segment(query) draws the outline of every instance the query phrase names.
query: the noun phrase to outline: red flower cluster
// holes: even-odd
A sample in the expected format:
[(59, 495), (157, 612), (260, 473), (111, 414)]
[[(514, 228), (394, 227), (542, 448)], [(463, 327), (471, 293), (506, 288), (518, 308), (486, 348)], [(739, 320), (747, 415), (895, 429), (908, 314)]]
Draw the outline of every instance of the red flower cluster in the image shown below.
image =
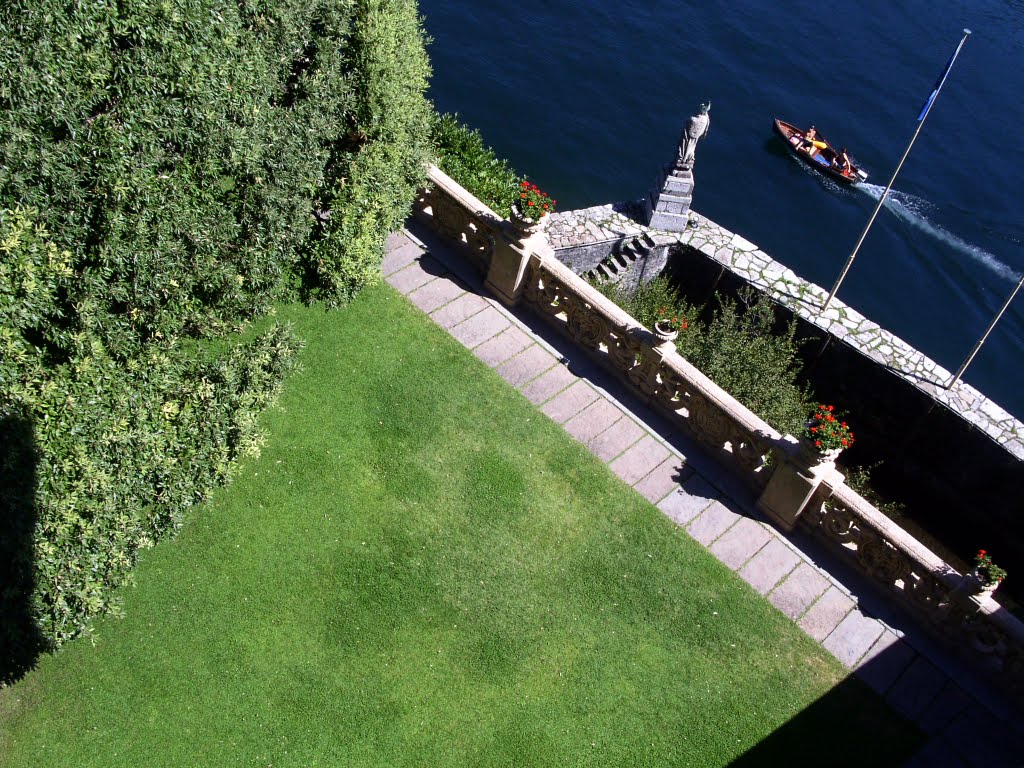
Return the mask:
[(987, 554), (986, 550), (980, 549), (975, 557), (975, 573), (987, 587), (998, 584), (1007, 576), (1007, 572), (993, 562), (991, 556)]
[(815, 447), (823, 451), (848, 448), (854, 443), (854, 436), (847, 423), (838, 419), (834, 414), (834, 405), (819, 404), (808, 422), (805, 432), (805, 436), (813, 440)]
[(688, 321), (686, 317), (679, 317), (677, 314), (669, 312), (666, 307), (660, 307), (656, 322), (673, 330), (678, 331), (684, 330), (688, 328)]
[(528, 218), (535, 218), (538, 212), (540, 218), (554, 211), (557, 201), (552, 199), (535, 185), (525, 180), (521, 182), (519, 198), (516, 202), (518, 212)]

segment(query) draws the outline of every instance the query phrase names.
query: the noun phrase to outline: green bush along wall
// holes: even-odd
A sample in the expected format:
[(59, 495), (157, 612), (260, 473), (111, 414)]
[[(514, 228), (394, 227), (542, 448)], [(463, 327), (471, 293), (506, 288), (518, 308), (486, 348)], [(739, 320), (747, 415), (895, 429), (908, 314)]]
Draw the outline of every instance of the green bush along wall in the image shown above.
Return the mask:
[[(259, 440), (255, 420), (294, 363), (298, 342), (287, 329), (277, 327), (244, 346), (232, 340), (232, 333), (284, 296), (341, 304), (378, 277), (385, 236), (405, 218), (428, 158), (430, 107), (424, 96), (429, 69), (415, 0), (116, 0), (75, 4), (48, 0), (11, 0), (0, 7), (0, 387), (0, 419), (32, 437), (32, 489), (1, 496), (9, 519), (31, 520), (32, 540), (16, 552), (18, 564), (0, 591), (0, 609), (29, 605), (43, 644), (57, 646), (83, 629), (91, 617), (112, 607), (111, 588), (127, 580), (138, 550), (174, 528), (184, 510), (229, 476), (232, 461)], [(4, 677), (28, 639), (5, 634), (0, 654)]]

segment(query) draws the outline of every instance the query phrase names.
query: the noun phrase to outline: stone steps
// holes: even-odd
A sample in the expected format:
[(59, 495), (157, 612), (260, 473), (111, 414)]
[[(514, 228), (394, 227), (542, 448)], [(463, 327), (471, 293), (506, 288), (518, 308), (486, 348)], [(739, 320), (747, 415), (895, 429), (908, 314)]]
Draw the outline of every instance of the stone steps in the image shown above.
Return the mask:
[(584, 278), (599, 285), (610, 282), (615, 283), (622, 279), (629, 271), (638, 259), (645, 257), (657, 243), (648, 233), (643, 233), (626, 240), (616, 248), (614, 252), (595, 268), (584, 274)]

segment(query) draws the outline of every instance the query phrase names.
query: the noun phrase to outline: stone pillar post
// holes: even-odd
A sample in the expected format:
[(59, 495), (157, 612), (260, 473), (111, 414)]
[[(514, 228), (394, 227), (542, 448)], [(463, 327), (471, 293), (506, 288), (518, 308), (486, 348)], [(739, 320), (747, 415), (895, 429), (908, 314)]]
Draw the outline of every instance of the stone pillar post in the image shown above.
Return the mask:
[(692, 169), (680, 169), (673, 164), (663, 169), (662, 175), (651, 190), (645, 200), (645, 214), (649, 227), (676, 232), (685, 231), (688, 224), (694, 182)]
[(799, 516), (805, 509), (820, 484), (826, 480), (833, 486), (844, 483), (844, 478), (832, 461), (825, 461), (815, 464), (809, 463), (805, 454), (799, 451), (796, 439), (786, 435), (786, 440), (791, 442), (785, 458), (774, 470), (757, 503), (757, 508), (768, 515), (770, 519), (786, 531), (792, 531), (795, 527)]
[(484, 285), (497, 299), (507, 306), (515, 306), (521, 298), (525, 285), (526, 271), (531, 255), (536, 254), (543, 256), (552, 253), (542, 227), (524, 228), (507, 221), (503, 222), (501, 234), (496, 239), (494, 251)]

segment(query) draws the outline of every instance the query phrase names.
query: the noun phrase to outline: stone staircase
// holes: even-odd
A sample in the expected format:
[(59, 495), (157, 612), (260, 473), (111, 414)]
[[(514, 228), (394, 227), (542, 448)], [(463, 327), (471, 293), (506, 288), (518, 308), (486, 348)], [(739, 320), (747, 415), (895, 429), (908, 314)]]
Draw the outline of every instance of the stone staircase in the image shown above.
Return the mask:
[(612, 254), (607, 257), (593, 269), (583, 275), (588, 281), (600, 285), (608, 283), (617, 283), (623, 280), (639, 259), (645, 258), (657, 244), (654, 238), (649, 234), (645, 232), (638, 235), (628, 238), (616, 247)]

